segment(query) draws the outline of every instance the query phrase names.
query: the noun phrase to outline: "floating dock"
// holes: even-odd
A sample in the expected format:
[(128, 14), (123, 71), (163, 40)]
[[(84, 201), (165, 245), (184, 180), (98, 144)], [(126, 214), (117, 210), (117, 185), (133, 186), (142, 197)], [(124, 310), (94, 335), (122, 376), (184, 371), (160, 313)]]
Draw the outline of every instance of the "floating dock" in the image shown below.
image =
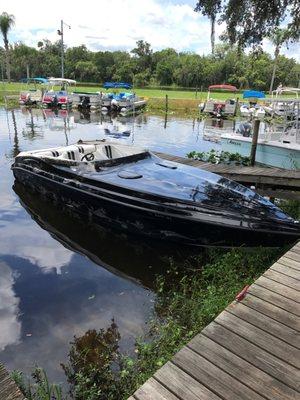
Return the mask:
[(211, 323), (205, 328), (147, 381), (127, 400), (271, 400), (292, 400), (300, 399), (300, 241), (276, 262), (258, 279), (250, 287), (243, 300), (232, 303)]
[[(235, 181), (249, 185), (254, 185), (267, 191), (269, 190), (270, 194), (276, 196), (276, 191), (289, 191), (290, 196), (288, 197), (300, 200), (300, 193), (296, 193), (300, 191), (300, 170), (286, 170), (278, 168), (256, 166), (252, 167), (248, 166), (237, 165), (215, 164), (188, 158), (175, 156), (165, 153), (155, 152), (156, 155), (167, 160), (172, 161), (199, 168), (218, 174)], [(295, 193), (291, 193), (293, 190)]]

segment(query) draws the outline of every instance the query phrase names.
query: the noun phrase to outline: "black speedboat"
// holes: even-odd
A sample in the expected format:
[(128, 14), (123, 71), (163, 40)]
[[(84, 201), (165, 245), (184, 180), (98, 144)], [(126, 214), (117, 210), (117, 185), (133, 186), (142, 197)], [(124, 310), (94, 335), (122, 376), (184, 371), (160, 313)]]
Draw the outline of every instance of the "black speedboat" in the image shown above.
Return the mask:
[(234, 246), (247, 245), (281, 246), (286, 243), (292, 243), (300, 237), (299, 223), (295, 221), (270, 202), (244, 186), (220, 176), (200, 169), (164, 160), (141, 148), (99, 140), (100, 141), (80, 141), (74, 145), (35, 151), (21, 152), (16, 158), (12, 168), (16, 179), (59, 203), (62, 203), (96, 222), (135, 233), (192, 245)]

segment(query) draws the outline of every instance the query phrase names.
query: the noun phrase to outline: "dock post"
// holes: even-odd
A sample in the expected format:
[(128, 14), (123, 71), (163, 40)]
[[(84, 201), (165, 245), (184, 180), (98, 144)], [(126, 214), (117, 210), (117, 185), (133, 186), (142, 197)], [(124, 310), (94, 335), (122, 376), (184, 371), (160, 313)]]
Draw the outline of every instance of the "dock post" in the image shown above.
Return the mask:
[(168, 111), (168, 96), (166, 93), (165, 104), (165, 110), (167, 114)]
[(260, 121), (259, 119), (255, 119), (254, 121), (253, 130), (252, 141), (250, 157), (250, 165), (253, 166), (254, 166), (255, 162), (255, 158), (256, 154), (257, 144), (259, 131)]

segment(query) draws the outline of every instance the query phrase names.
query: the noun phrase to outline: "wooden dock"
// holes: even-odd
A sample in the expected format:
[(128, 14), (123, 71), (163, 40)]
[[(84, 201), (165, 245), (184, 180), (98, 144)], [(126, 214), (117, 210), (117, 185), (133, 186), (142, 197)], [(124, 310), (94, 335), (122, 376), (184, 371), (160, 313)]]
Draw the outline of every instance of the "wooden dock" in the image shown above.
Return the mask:
[(25, 400), (25, 398), (15, 383), (10, 377), (9, 374), (2, 364), (0, 362), (0, 400)]
[(211, 323), (193, 339), (131, 396), (129, 400), (285, 400), (300, 399), (300, 241), (266, 271), (261, 277), (252, 284), (243, 300), (233, 302)]
[[(254, 167), (218, 164), (215, 164), (187, 158), (170, 155), (170, 154), (155, 152), (156, 155), (167, 160), (176, 162), (200, 168), (223, 176), (241, 183), (254, 185), (262, 188), (271, 189), (295, 191), (300, 191), (300, 170), (286, 170), (278, 168), (255, 166)], [(294, 197), (300, 198), (300, 194), (298, 192)]]

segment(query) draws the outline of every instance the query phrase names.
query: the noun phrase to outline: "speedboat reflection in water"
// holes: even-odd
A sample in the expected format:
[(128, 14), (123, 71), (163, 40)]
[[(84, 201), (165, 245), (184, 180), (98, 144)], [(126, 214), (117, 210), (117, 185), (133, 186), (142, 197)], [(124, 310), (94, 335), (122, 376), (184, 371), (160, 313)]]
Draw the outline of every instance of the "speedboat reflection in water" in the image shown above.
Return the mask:
[(21, 204), (32, 218), (40, 227), (49, 232), (52, 237), (71, 250), (87, 256), (90, 260), (113, 273), (126, 279), (137, 282), (145, 287), (153, 289), (156, 276), (165, 273), (170, 265), (170, 258), (176, 261), (176, 265), (182, 265), (188, 256), (199, 255), (198, 247), (193, 254), (191, 247), (180, 248), (159, 241), (145, 240), (134, 235), (129, 235), (115, 231), (97, 224), (90, 223), (86, 218), (67, 207), (60, 207), (48, 201), (46, 197), (31, 190), (16, 181), (13, 188), (18, 196)]
[(249, 189), (235, 182), (220, 176), (197, 168), (163, 160), (146, 150), (137, 147), (103, 141), (80, 141), (74, 145), (34, 151), (22, 152), (17, 156), (12, 167), (16, 179), (46, 196), (62, 203), (100, 224), (105, 224), (113, 229), (120, 229), (140, 235), (146, 235), (153, 238), (175, 241), (185, 244), (208, 246), (255, 246), (259, 245), (272, 246), (281, 246), (285, 243), (295, 242), (300, 235), (299, 224), (273, 204)]

